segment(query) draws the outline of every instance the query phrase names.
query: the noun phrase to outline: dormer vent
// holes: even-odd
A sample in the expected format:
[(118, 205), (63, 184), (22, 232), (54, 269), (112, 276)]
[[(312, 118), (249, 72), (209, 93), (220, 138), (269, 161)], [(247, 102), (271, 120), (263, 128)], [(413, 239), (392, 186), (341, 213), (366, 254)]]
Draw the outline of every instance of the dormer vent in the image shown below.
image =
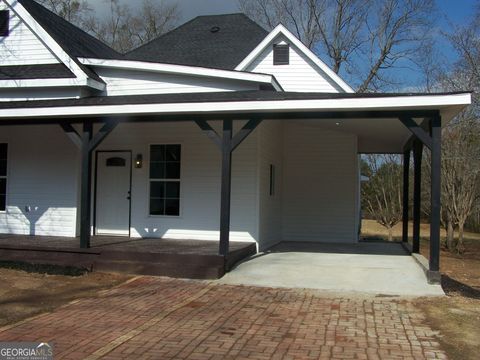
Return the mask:
[(273, 64), (276, 65), (288, 65), (289, 63), (289, 45), (287, 44), (274, 44), (273, 47)]

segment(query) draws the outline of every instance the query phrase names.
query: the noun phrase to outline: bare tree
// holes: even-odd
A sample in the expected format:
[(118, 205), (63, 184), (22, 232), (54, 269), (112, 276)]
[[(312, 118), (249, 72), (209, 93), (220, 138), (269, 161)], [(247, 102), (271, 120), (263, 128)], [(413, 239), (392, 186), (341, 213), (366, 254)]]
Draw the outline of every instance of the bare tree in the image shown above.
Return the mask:
[(36, 0), (41, 4), (65, 19), (70, 22), (79, 26), (83, 26), (86, 19), (88, 17), (92, 10), (88, 5), (88, 3), (84, 0)]
[(389, 155), (366, 155), (362, 157), (364, 162), (363, 171), (369, 177), (368, 181), (363, 183), (361, 191), (362, 195), (362, 206), (364, 211), (372, 217), (380, 224), (388, 229), (388, 240), (392, 242), (393, 236), (393, 228), (402, 218), (402, 167), (400, 163), (400, 157), (396, 155), (387, 154)]
[(311, 49), (327, 58), (335, 72), (342, 72), (355, 76), (359, 92), (378, 90), (383, 86), (392, 84), (392, 80), (386, 76), (386, 70), (395, 67), (400, 61), (413, 60), (429, 38), (429, 29), (431, 28), (434, 0), (262, 0), (237, 0), (240, 9), (269, 29), (281, 22)]
[[(438, 76), (438, 85), (442, 90), (455, 91), (469, 89), (474, 90), (473, 101), (472, 105), (453, 120), (443, 132), (442, 187), (442, 198), (447, 220), (447, 247), (460, 253), (464, 251), (464, 227), (468, 218), (479, 204), (474, 203), (479, 201), (480, 163), (480, 100), (479, 96), (480, 86), (480, 35), (479, 24), (480, 7), (478, 5), (476, 15), (472, 21), (461, 27), (456, 27), (453, 33), (446, 35), (458, 53), (459, 59), (454, 65), (453, 70), (449, 73)], [(455, 245), (453, 231), (454, 227), (458, 227), (458, 241)]]
[(100, 17), (91, 10), (85, 0), (37, 0), (42, 4), (67, 20), (81, 27), (119, 52), (126, 52), (147, 42), (174, 28), (180, 18), (180, 10), (178, 4), (169, 2), (165, 0), (144, 0), (134, 9), (118, 0), (102, 0), (108, 7), (108, 15)]

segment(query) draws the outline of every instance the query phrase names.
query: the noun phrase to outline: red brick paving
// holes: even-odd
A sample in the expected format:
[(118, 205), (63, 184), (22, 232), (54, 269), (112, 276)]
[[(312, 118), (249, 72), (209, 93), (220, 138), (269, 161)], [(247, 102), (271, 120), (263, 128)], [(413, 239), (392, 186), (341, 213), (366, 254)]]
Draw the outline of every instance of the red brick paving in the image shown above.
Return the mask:
[(84, 299), (14, 326), (0, 329), (0, 341), (47, 341), (55, 344), (55, 359), (206, 359), (426, 359), (445, 359), (446, 355), (435, 340), (435, 334), (429, 327), (422, 324), (423, 316), (410, 302), (381, 298), (341, 297), (326, 297), (311, 291), (231, 286), (162, 278), (143, 277), (103, 293), (98, 298)]

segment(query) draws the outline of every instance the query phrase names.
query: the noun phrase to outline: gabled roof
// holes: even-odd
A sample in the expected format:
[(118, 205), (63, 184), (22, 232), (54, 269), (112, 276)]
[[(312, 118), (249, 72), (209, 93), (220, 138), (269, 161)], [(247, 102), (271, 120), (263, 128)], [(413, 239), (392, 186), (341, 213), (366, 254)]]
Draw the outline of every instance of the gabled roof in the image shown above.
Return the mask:
[(132, 60), (195, 66), (232, 70), (267, 36), (268, 32), (244, 14), (229, 14), (227, 15), (199, 16), (164, 35), (126, 54), (126, 58)]
[(295, 46), (322, 72), (335, 84), (337, 85), (339, 89), (348, 93), (353, 93), (354, 91), (347, 83), (317, 56), (286, 28), (281, 24), (280, 24), (274, 29), (247, 55), (241, 60), (235, 68), (235, 70), (242, 71), (246, 71), (249, 66), (267, 47), (271, 45), (274, 40), (279, 36), (282, 35), (287, 38), (289, 42)]
[(121, 59), (123, 56), (99, 40), (44, 7), (33, 0), (18, 0), (22, 5), (30, 14), (54, 39), (70, 56), (75, 57), (103, 58), (104, 59)]

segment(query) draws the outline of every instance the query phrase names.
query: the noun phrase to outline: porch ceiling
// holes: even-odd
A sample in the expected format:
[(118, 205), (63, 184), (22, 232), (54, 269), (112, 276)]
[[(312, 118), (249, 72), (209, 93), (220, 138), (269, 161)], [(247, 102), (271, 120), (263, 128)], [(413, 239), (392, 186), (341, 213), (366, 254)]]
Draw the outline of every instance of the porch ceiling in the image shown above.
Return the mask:
[[(404, 144), (411, 137), (411, 133), (398, 119), (386, 118), (371, 118), (367, 119), (349, 118), (344, 119), (301, 120), (299, 120), (307, 126), (318, 127), (326, 130), (352, 134), (358, 136), (358, 153), (402, 153)], [(417, 120), (418, 124), (422, 120)]]

